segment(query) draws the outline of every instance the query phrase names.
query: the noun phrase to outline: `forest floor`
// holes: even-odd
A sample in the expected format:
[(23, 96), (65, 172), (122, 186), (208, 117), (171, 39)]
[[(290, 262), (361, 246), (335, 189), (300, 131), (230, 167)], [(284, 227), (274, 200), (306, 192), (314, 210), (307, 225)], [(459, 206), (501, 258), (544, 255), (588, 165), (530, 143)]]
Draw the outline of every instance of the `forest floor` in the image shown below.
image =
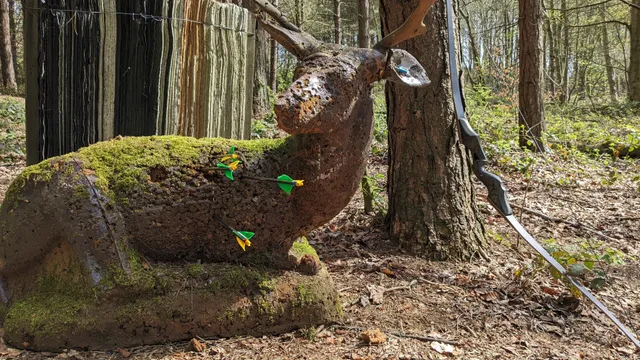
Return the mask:
[[(584, 299), (576, 300), (565, 286), (558, 282), (483, 198), (486, 191), (476, 182), (478, 203), (485, 222), (489, 261), (479, 259), (468, 262), (432, 262), (407, 254), (388, 239), (380, 215), (364, 215), (362, 196), (359, 192), (347, 208), (329, 224), (315, 231), (308, 237), (328, 268), (342, 297), (345, 312), (342, 324), (259, 338), (247, 337), (202, 341), (208, 348), (200, 353), (189, 351), (189, 342), (101, 352), (80, 352), (73, 350), (60, 354), (25, 352), (0, 346), (0, 359), (358, 359), (637, 359), (633, 346), (604, 315)], [(640, 328), (640, 191), (637, 177), (640, 173), (640, 160), (614, 160), (609, 156), (587, 157), (568, 150), (559, 149), (543, 155), (526, 154), (531, 163), (525, 170), (511, 165), (526, 155), (513, 153), (501, 154), (494, 169), (504, 177), (513, 203), (535, 211), (539, 214), (516, 212), (525, 226), (538, 240), (546, 242), (564, 262), (585, 264), (585, 258), (596, 257), (593, 271), (587, 271), (585, 282), (600, 286), (598, 271), (606, 271), (606, 283), (595, 293), (626, 324)], [(18, 154), (0, 163), (0, 202), (9, 183), (25, 166)], [(387, 338), (379, 344), (366, 344), (361, 335), (364, 330), (381, 330)], [(385, 174), (383, 156), (371, 158), (369, 174)], [(385, 202), (381, 192), (376, 200)]]

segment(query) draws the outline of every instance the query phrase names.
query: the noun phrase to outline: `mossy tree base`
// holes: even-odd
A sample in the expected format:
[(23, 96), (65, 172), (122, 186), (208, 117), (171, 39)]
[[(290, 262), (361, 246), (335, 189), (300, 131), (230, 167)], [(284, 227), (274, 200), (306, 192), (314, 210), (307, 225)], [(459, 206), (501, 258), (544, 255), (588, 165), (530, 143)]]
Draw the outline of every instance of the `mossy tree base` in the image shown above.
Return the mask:
[(239, 265), (194, 263), (185, 265), (155, 264), (151, 266), (143, 263), (129, 276), (116, 272), (96, 287), (83, 285), (87, 282), (73, 270), (74, 266), (68, 266), (55, 276), (40, 277), (34, 290), (17, 300), (7, 309), (4, 324), (6, 342), (13, 347), (39, 351), (59, 351), (70, 348), (102, 350), (187, 340), (194, 337), (230, 337), (242, 335), (261, 336), (337, 321), (342, 311), (337, 292), (326, 270), (322, 268), (316, 275), (304, 275), (297, 272), (250, 268)]

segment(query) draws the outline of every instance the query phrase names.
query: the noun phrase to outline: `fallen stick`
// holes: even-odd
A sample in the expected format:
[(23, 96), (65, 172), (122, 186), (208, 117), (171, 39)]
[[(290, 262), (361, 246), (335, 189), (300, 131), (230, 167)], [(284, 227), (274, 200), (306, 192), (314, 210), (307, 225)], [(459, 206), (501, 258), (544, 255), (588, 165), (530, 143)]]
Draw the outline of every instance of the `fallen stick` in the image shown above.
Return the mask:
[[(438, 342), (451, 345), (460, 345), (459, 342), (453, 340), (441, 339), (433, 337), (408, 334), (401, 332), (388, 331), (386, 330), (381, 330), (383, 333), (391, 335), (397, 337), (414, 339), (426, 342)], [(332, 328), (339, 329), (351, 331), (360, 331), (358, 332), (366, 331), (367, 329), (359, 327), (346, 326), (340, 325), (333, 325)]]
[(553, 217), (542, 213), (535, 210), (523, 207), (515, 204), (511, 204), (511, 206), (522, 211), (539, 217), (545, 220), (556, 223), (563, 223), (577, 229), (583, 229), (603, 238), (610, 241), (619, 241), (617, 239), (610, 237), (595, 229), (576, 221), (577, 222), (572, 222), (564, 219)]
[[(536, 216), (548, 221), (555, 223), (563, 223), (568, 225), (576, 229), (582, 229), (590, 232), (607, 240), (612, 241), (620, 241), (612, 237), (608, 236), (597, 230), (593, 228), (576, 221), (577, 222), (572, 222), (567, 220), (550, 216), (545, 214), (538, 211), (514, 204), (509, 204), (514, 208), (518, 209), (522, 211)], [(480, 195), (484, 200), (488, 201), (487, 195)]]

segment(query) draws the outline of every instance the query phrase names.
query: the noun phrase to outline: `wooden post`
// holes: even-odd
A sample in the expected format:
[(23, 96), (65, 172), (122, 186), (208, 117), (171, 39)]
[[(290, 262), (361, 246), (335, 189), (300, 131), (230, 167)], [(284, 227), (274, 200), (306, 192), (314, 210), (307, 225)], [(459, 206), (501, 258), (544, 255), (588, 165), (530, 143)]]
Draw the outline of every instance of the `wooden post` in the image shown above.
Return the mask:
[(24, 37), (24, 58), (26, 81), (26, 133), (27, 165), (31, 165), (39, 162), (39, 108), (38, 85), (38, 37), (39, 20), (40, 14), (38, 10), (33, 10), (39, 7), (39, 0), (26, 0), (25, 4), (23, 25)]

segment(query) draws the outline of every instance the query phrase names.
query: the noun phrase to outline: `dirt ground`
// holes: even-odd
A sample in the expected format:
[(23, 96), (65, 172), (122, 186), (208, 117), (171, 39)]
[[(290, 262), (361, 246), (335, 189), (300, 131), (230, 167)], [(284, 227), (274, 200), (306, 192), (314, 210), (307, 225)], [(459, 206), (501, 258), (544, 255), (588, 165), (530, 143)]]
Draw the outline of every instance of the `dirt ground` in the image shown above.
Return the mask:
[[(567, 288), (553, 279), (549, 272), (536, 264), (536, 258), (529, 249), (483, 199), (484, 189), (476, 183), (479, 207), (485, 219), (488, 251), (492, 261), (475, 260), (467, 263), (431, 262), (407, 254), (387, 239), (380, 217), (364, 215), (362, 211), (362, 197), (359, 193), (347, 208), (329, 224), (308, 236), (327, 266), (341, 294), (345, 310), (344, 323), (275, 336), (210, 340), (199, 339), (207, 348), (202, 352), (190, 352), (188, 342), (130, 349), (117, 349), (112, 352), (79, 352), (72, 350), (62, 354), (43, 354), (0, 348), (0, 359), (311, 359), (637, 359), (633, 346), (597, 309), (585, 300), (575, 300)], [(640, 173), (640, 161), (616, 161), (605, 165), (600, 161), (573, 161), (556, 154), (546, 154), (538, 160), (532, 170), (532, 182), (518, 172), (501, 171), (511, 192), (512, 202), (555, 218), (565, 219), (576, 226), (553, 222), (536, 215), (522, 214), (521, 219), (526, 228), (539, 240), (554, 238), (562, 245), (605, 242), (605, 246), (620, 250), (624, 265), (604, 266), (611, 283), (596, 293), (627, 325), (640, 328), (640, 269), (638, 265), (640, 233), (640, 191), (632, 178)], [(10, 181), (24, 166), (18, 165), (0, 167), (0, 200)], [(380, 329), (387, 339), (371, 339), (375, 344), (366, 344), (361, 335), (363, 331)], [(369, 173), (385, 172), (382, 159), (373, 159)]]

